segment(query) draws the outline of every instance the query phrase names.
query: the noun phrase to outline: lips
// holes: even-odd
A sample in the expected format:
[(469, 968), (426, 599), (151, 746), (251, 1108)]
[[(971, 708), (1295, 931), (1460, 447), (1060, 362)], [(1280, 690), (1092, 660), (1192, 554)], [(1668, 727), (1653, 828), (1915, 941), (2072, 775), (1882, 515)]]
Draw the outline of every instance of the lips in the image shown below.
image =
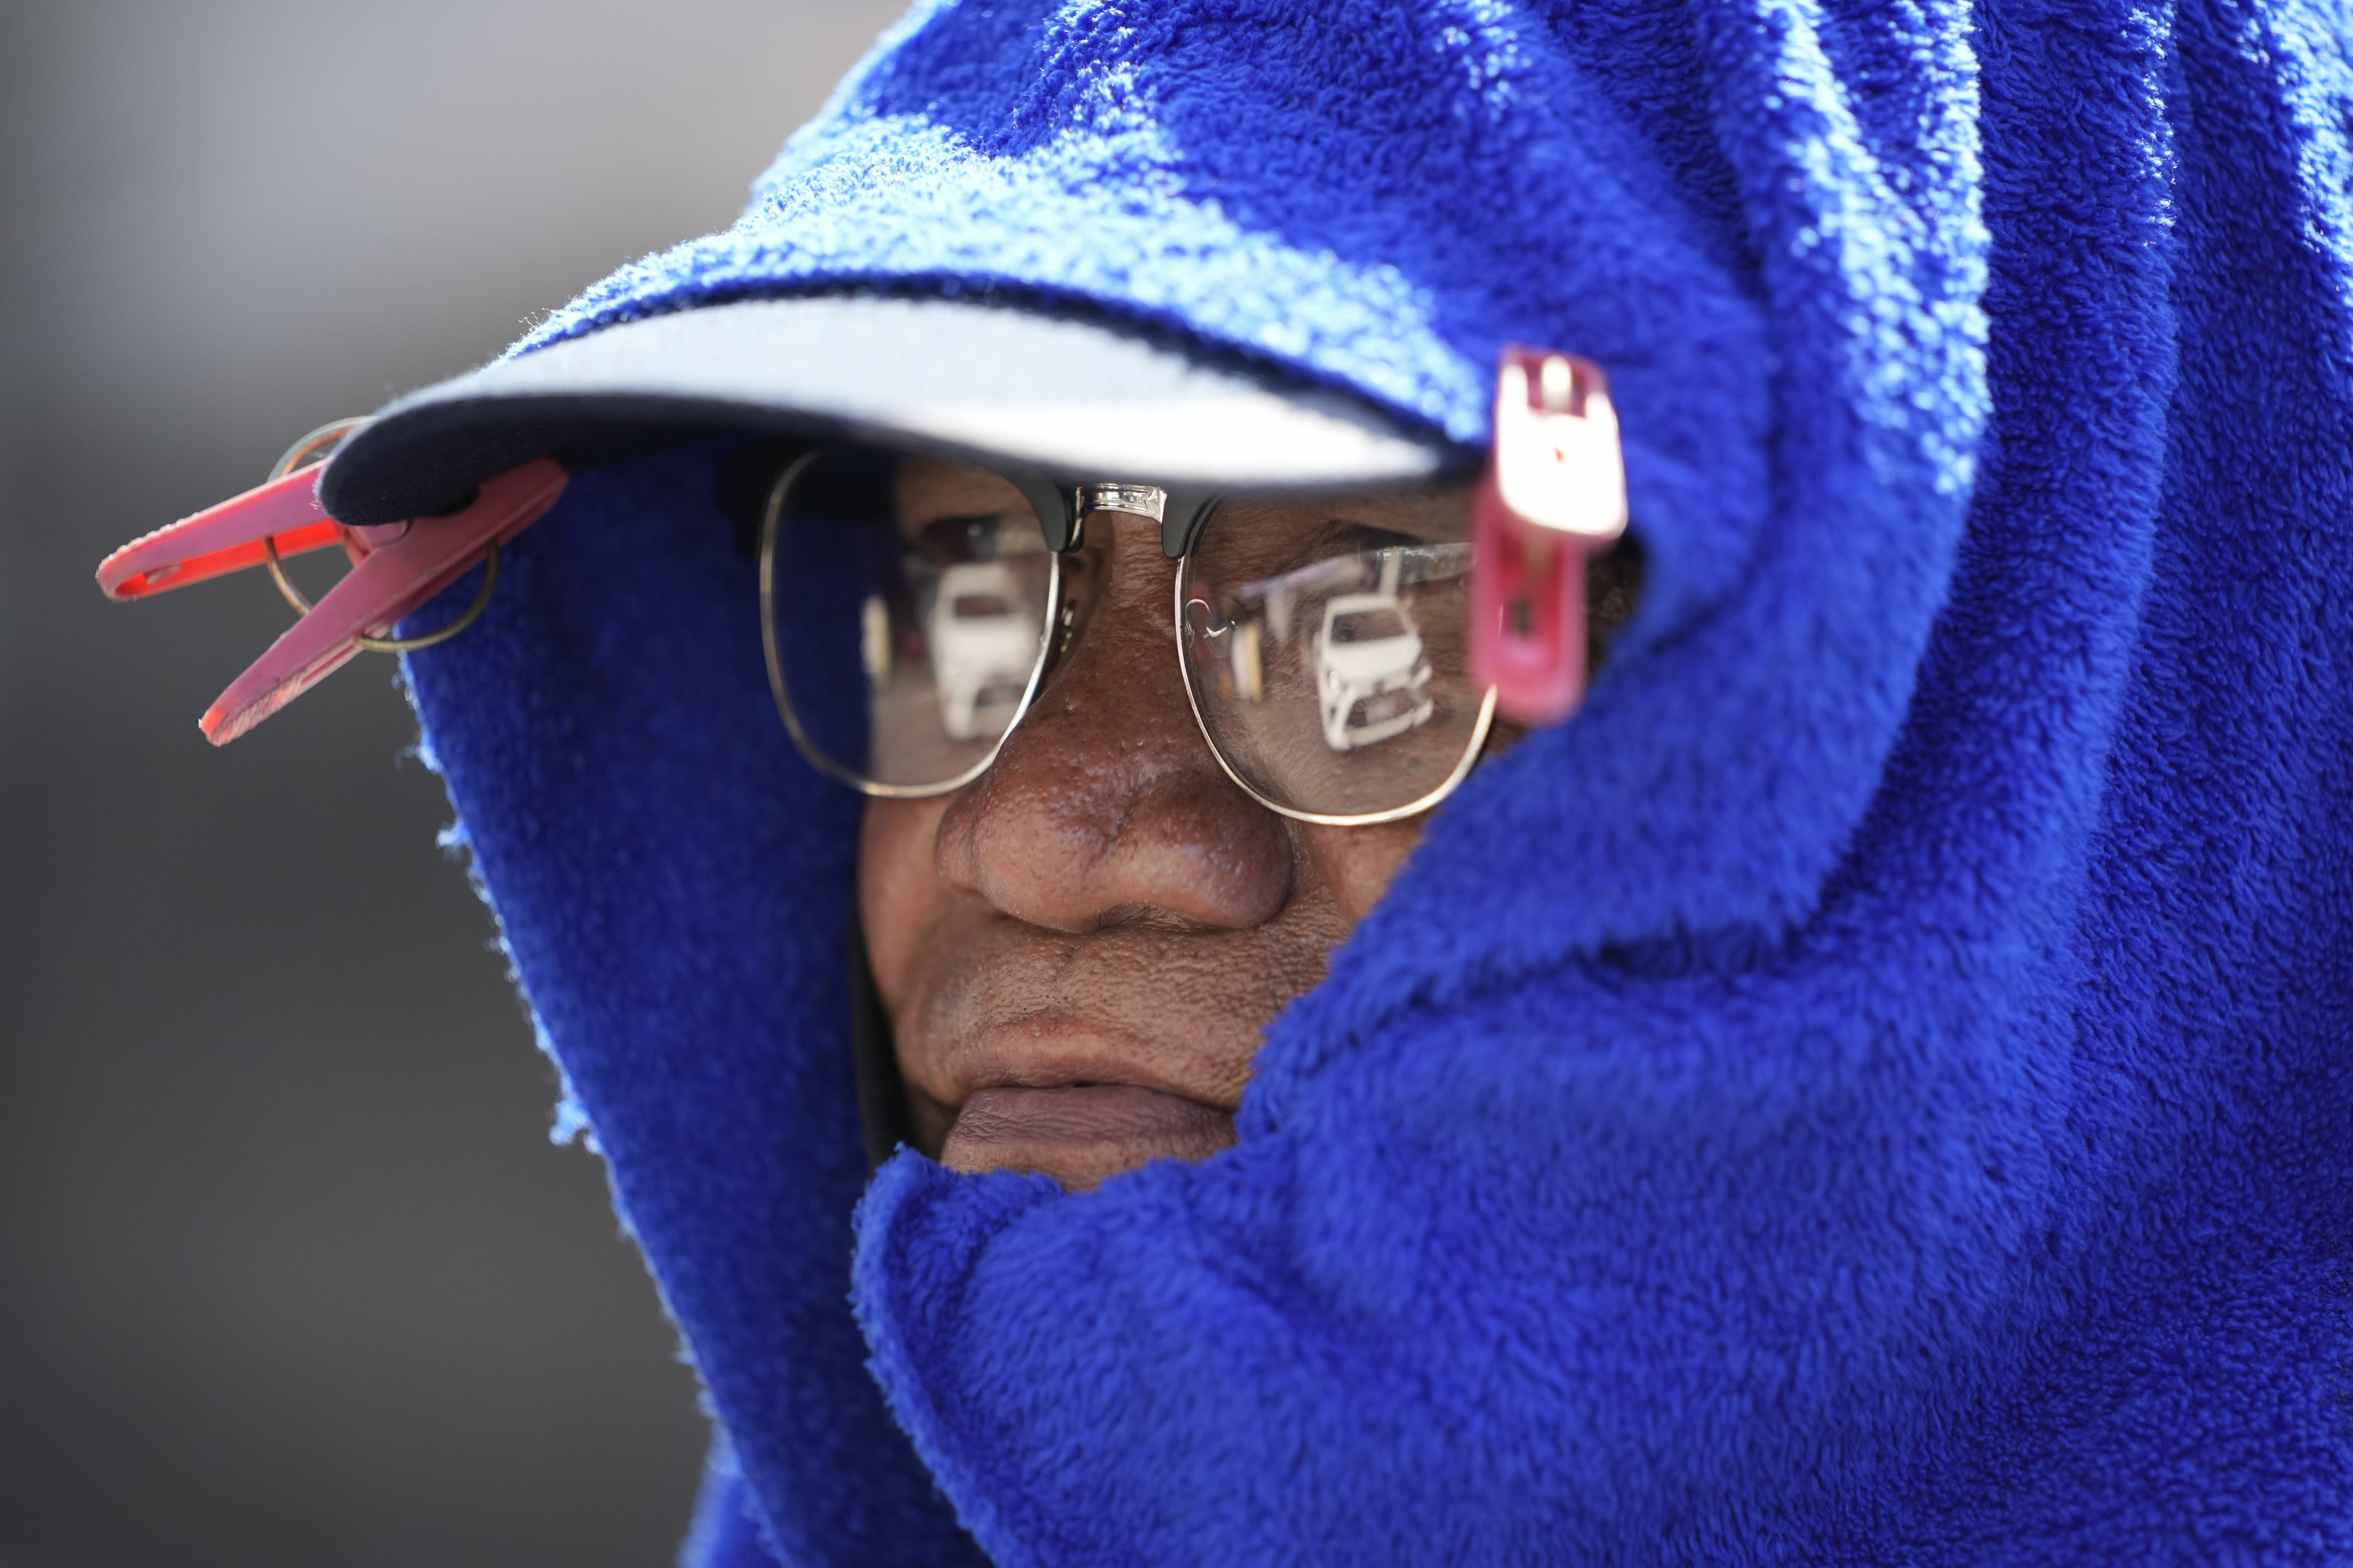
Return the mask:
[(1196, 1162), (1234, 1143), (1232, 1115), (1223, 1110), (1176, 1094), (1134, 1085), (1097, 1083), (1046, 1088), (995, 1087), (974, 1089), (965, 1100), (941, 1151), (940, 1161), (950, 1168), (970, 1173), (1000, 1169), (1038, 1170), (1053, 1175), (1067, 1187), (1091, 1188), (1108, 1175), (1164, 1157)]
[(912, 1112), (912, 1143), (953, 1170), (972, 1173), (1008, 1169), (1047, 1174), (1074, 1191), (1159, 1159), (1198, 1162), (1234, 1144), (1233, 1113), (1242, 1100), (1266, 1019), (1322, 974), (1321, 932), (1306, 922), (1229, 933), (1176, 930), (1145, 914), (1078, 937), (1008, 920), (968, 900), (935, 920), (902, 952), (895, 973), (877, 967)]

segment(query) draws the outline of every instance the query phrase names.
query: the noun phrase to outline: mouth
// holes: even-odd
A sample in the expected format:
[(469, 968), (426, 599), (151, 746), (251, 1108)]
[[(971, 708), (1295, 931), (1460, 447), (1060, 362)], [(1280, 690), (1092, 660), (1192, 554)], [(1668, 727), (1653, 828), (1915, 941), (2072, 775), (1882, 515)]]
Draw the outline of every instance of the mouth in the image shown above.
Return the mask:
[(1223, 1109), (1158, 1089), (1119, 1083), (1073, 1083), (1054, 1087), (998, 1086), (976, 1089), (965, 1099), (941, 1150), (941, 1163), (969, 1173), (1007, 1168), (1049, 1174), (1071, 1189), (1091, 1188), (1108, 1176), (1163, 1158), (1197, 1162), (1234, 1143), (1233, 1116)]

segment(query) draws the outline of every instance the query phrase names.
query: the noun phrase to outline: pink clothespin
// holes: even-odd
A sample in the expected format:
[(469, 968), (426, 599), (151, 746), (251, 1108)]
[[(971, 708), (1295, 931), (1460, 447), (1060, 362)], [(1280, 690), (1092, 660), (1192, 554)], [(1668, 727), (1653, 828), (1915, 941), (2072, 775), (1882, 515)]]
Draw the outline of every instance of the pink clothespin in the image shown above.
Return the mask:
[(134, 599), (265, 563), (267, 541), (283, 557), (341, 543), (353, 561), (353, 569), (228, 688), (203, 716), (199, 727), (216, 746), (243, 734), (338, 668), (370, 641), (385, 638), (392, 627), (546, 511), (562, 493), (569, 476), (554, 459), (539, 459), (486, 480), (475, 500), (455, 514), (372, 527), (344, 526), (327, 516), (315, 493), (323, 464), (301, 468), (134, 542), (109, 556), (97, 571), (100, 586), (112, 599)]
[(1586, 675), (1585, 563), (1622, 536), (1628, 520), (1625, 482), (1618, 425), (1600, 367), (1577, 356), (1511, 345), (1504, 350), (1499, 367), (1491, 462), (1473, 499), (1470, 658), (1473, 679), (1496, 687), (1498, 710), (1525, 723), (1551, 723), (1569, 716), (1580, 703)]

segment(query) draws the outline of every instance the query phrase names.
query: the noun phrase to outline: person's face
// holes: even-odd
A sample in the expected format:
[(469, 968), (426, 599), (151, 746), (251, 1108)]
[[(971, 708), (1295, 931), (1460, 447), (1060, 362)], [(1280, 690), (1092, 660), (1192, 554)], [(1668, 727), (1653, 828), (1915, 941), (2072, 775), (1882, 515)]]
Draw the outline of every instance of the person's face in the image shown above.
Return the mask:
[[(1261, 806), (1227, 777), (1199, 732), (1181, 681), (1169, 615), (1176, 565), (1162, 555), (1155, 525), (1120, 512), (1088, 519), (1088, 549), (1065, 563), (1081, 608), (1075, 635), (988, 772), (955, 794), (918, 800), (870, 800), (859, 849), (859, 909), (875, 984), (892, 1026), (918, 1146), (955, 1170), (1032, 1170), (1081, 1188), (1156, 1158), (1200, 1159), (1233, 1142), (1232, 1120), (1265, 1027), (1286, 1003), (1321, 980), (1331, 952), (1379, 898), (1422, 833), (1422, 816), (1374, 826), (1322, 826), (1288, 820)], [(899, 487), (903, 518), (977, 513), (1018, 501), (1003, 481), (969, 470), (911, 464)], [(1259, 505), (1221, 515), (1222, 526), (1314, 528), (1329, 507)], [(1461, 504), (1427, 493), (1380, 505)]]

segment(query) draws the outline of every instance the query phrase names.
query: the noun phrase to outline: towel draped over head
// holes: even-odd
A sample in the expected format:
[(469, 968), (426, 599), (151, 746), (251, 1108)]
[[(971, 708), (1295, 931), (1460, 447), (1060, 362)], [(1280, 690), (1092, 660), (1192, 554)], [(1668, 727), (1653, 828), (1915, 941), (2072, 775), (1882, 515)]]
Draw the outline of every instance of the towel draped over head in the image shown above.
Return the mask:
[(735, 226), (627, 268), (543, 322), (517, 356), (645, 318), (754, 298), (879, 293), (1099, 322), (1367, 407), (1453, 451), (1483, 445), (1495, 356), (1511, 341), (1588, 355), (1612, 377), (1646, 595), (1580, 716), (1484, 764), (1440, 811), (1393, 889), (1266, 1037), (1229, 1152), (1066, 1194), (1040, 1176), (962, 1176), (902, 1152), (868, 1185), (851, 1093), (844, 954), (858, 802), (794, 756), (764, 689), (754, 575), (712, 493), (727, 437), (704, 437), (588, 469), (508, 555), (482, 623), (406, 662), (426, 737), (565, 1090), (703, 1379), (720, 1436), (688, 1556), (696, 1564), (1736, 1562), (2315, 1562), (2353, 1555), (2347, 1275), (2353, 1209), (2353, 15), (2340, 0), (1071, 0), (921, 5), (785, 150)]

